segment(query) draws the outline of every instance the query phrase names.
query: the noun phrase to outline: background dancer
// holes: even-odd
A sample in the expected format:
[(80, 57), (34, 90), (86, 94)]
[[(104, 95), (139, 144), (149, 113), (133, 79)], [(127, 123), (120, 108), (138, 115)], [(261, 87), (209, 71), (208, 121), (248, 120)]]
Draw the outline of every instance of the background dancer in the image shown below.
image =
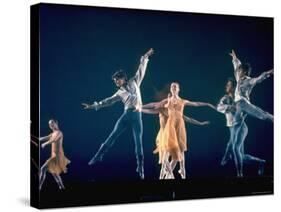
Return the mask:
[(43, 149), (46, 145), (51, 145), (51, 156), (43, 165), (40, 170), (39, 183), (39, 187), (40, 191), (41, 189), (46, 177), (46, 172), (48, 171), (51, 173), (59, 187), (59, 189), (65, 189), (64, 185), (60, 176), (61, 172), (66, 173), (67, 171), (67, 166), (70, 162), (71, 161), (67, 159), (64, 154), (63, 147), (63, 134), (60, 130), (58, 126), (58, 122), (56, 120), (52, 119), (49, 122), (49, 128), (53, 131), (50, 135), (43, 137), (40, 138), (40, 142), (47, 141), (41, 145)]
[(227, 144), (226, 150), (220, 165), (225, 165), (233, 156), (236, 168), (237, 173), (237, 177), (243, 177), (243, 163), (258, 163), (259, 166), (258, 171), (258, 175), (262, 175), (264, 171), (265, 160), (244, 153), (244, 142), (246, 137), (248, 133), (248, 129), (245, 120), (246, 116), (241, 113), (237, 113), (235, 104), (234, 99), (235, 82), (233, 79), (229, 79), (226, 85), (226, 95), (221, 98), (220, 102), (217, 107), (218, 111), (225, 114), (226, 119), (227, 127), (229, 127), (230, 133), (230, 138)]

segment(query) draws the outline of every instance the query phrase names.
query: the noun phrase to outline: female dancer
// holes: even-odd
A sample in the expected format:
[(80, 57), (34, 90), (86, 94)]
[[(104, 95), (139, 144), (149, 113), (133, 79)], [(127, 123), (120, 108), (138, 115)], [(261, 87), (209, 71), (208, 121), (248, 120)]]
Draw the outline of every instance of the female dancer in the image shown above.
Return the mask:
[(185, 164), (185, 159), (184, 152), (187, 151), (186, 131), (183, 118), (183, 110), (185, 106), (196, 106), (194, 107), (203, 106), (207, 106), (212, 108), (216, 110), (216, 107), (209, 103), (198, 102), (194, 102), (180, 98), (179, 95), (180, 88), (178, 83), (173, 82), (170, 87), (170, 97), (168, 97), (167, 102), (165, 106), (168, 110), (168, 117), (166, 125), (164, 131), (163, 135), (164, 143), (167, 149), (169, 156), (171, 156), (171, 168), (173, 171), (178, 161), (180, 165), (179, 173), (182, 179), (186, 179)]
[[(162, 164), (159, 179), (164, 179), (165, 175), (168, 178), (172, 179), (174, 178), (172, 170), (171, 170), (167, 155), (166, 153), (165, 155), (165, 147), (163, 143), (163, 134), (168, 117), (168, 110), (163, 106), (167, 103), (167, 99), (164, 99), (163, 101), (151, 103), (142, 106), (142, 111), (143, 113), (152, 114), (159, 114), (159, 116), (160, 128), (156, 138), (156, 149), (152, 152), (155, 154), (159, 153), (159, 164)], [(209, 124), (209, 121), (207, 121), (201, 122), (183, 115), (183, 117), (184, 121), (197, 125), (205, 125)], [(166, 157), (165, 158), (162, 156), (166, 155)]]
[(65, 189), (61, 178), (60, 175), (62, 172), (66, 173), (67, 171), (67, 165), (71, 162), (65, 157), (63, 149), (63, 134), (60, 130), (58, 126), (58, 122), (56, 120), (52, 119), (49, 122), (49, 126), (52, 131), (50, 135), (40, 138), (40, 142), (45, 141), (47, 141), (41, 145), (43, 149), (46, 145), (52, 144), (51, 145), (52, 149), (51, 150), (51, 156), (44, 164), (41, 168), (40, 172), (39, 181), (39, 187), (40, 191), (41, 189), (46, 177), (46, 172), (48, 171), (51, 173), (59, 187), (59, 189)]

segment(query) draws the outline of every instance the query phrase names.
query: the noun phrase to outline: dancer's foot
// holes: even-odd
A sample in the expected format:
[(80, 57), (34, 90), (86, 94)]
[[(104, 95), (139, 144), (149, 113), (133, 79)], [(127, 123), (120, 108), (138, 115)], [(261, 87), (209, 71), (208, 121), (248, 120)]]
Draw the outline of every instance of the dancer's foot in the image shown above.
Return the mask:
[(88, 165), (93, 165), (97, 162), (101, 162), (103, 158), (102, 154), (100, 157), (97, 153), (88, 163)]
[(221, 161), (221, 166), (225, 166), (227, 163), (231, 158), (231, 156), (227, 157), (223, 157)]
[(264, 174), (264, 169), (266, 161), (264, 160), (262, 160), (259, 162), (258, 175), (260, 175), (260, 176)]
[(140, 179), (143, 180), (144, 180), (145, 176), (144, 178), (144, 168), (142, 166), (138, 166), (136, 170), (137, 173), (138, 171)]
[(161, 169), (159, 178), (160, 180), (165, 178), (167, 173), (166, 172), (162, 167)]
[(179, 169), (178, 173), (180, 174), (182, 179), (186, 179), (186, 175), (185, 170)]
[(237, 176), (237, 178), (243, 178), (243, 174), (242, 173), (238, 173)]

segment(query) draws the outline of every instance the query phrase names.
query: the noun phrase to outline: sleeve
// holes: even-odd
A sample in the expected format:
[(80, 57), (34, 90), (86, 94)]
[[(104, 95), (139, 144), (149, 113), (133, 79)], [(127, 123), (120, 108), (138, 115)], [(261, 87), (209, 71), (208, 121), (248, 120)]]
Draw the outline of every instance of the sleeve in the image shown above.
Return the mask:
[(138, 86), (140, 86), (141, 83), (144, 77), (146, 70), (148, 61), (149, 61), (148, 57), (146, 57), (142, 56), (140, 62), (139, 66), (136, 73), (134, 77), (134, 79)]
[(115, 103), (116, 102), (121, 100), (120, 95), (119, 97), (118, 92), (115, 93), (115, 94), (110, 97), (104, 99), (98, 102), (97, 107), (97, 109), (101, 109), (100, 108), (109, 106)]
[(231, 106), (229, 103), (228, 99), (225, 95), (224, 97), (222, 97), (218, 105), (217, 106), (217, 111), (222, 113), (226, 113), (230, 108)]
[(255, 85), (258, 83), (260, 83), (266, 79), (270, 76), (267, 72), (263, 72), (263, 73), (258, 76), (259, 77), (251, 78), (250, 80), (250, 84), (254, 86)]
[(233, 60), (232, 60), (234, 71), (234, 75), (237, 82), (239, 79), (238, 72), (238, 68), (241, 64), (241, 61), (237, 58)]

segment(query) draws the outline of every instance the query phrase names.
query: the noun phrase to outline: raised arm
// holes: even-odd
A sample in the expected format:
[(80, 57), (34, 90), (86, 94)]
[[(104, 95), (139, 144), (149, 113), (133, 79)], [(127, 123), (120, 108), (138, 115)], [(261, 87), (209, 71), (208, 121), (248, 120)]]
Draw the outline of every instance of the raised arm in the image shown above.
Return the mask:
[(197, 107), (206, 106), (212, 108), (216, 110), (216, 107), (209, 103), (201, 102), (193, 102), (188, 100), (184, 100), (184, 105), (187, 106), (192, 106)]
[(154, 50), (152, 48), (146, 53), (145, 54), (145, 55), (141, 57), (139, 66), (135, 75), (134, 78), (138, 86), (140, 86), (141, 83), (144, 77), (146, 70), (147, 64), (149, 60), (148, 58), (153, 54)]
[(233, 49), (231, 53), (229, 53), (232, 58), (232, 61), (234, 69), (234, 75), (237, 82), (239, 79), (238, 71), (238, 67), (241, 65), (241, 61), (238, 59), (236, 54), (234, 50)]
[(92, 109), (99, 110), (101, 108), (113, 105), (116, 102), (121, 100), (119, 96), (116, 91), (116, 93), (112, 96), (107, 98), (99, 102), (95, 102), (92, 104), (82, 103), (82, 104), (84, 107), (84, 109)]
[(205, 121), (201, 122), (195, 119), (185, 116), (183, 116), (184, 121), (192, 124), (201, 126), (210, 124), (210, 122), (209, 121)]
[(271, 76), (273, 73), (273, 69), (270, 70), (265, 72), (264, 71), (261, 75), (257, 76), (259, 77), (251, 78), (250, 82), (253, 86), (254, 85), (258, 83), (260, 83)]

